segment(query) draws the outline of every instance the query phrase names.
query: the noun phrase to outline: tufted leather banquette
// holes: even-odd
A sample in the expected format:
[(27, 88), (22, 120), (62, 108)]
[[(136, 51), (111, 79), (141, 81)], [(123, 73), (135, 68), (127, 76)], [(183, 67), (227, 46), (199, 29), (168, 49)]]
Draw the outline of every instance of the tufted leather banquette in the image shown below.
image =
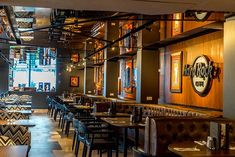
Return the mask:
[[(143, 113), (144, 117), (151, 116), (151, 117), (160, 116), (176, 116), (199, 117), (217, 117), (221, 115), (219, 114), (215, 114), (211, 112), (207, 111), (196, 110), (196, 109), (185, 108), (173, 107), (175, 106), (170, 107), (166, 105), (152, 104), (141, 104), (125, 103), (117, 102), (117, 107), (116, 105), (117, 112), (124, 113), (132, 113), (134, 107), (142, 107), (143, 109)], [(94, 102), (94, 112), (107, 112), (110, 104), (110, 102)]]
[(153, 156), (160, 157), (173, 156), (173, 155), (168, 149), (168, 145), (174, 142), (191, 141), (198, 140), (202, 140), (206, 141), (208, 135), (209, 137), (210, 133), (210, 122), (213, 121), (211, 118), (203, 118), (177, 117), (166, 117), (162, 118), (150, 118), (149, 123), (146, 124), (150, 124), (146, 127), (145, 134), (145, 151), (147, 154), (151, 154)]
[[(188, 141), (202, 140), (206, 141), (208, 135), (209, 137), (211, 131), (215, 133), (215, 129), (220, 130), (220, 124), (226, 124), (226, 132), (229, 136), (225, 138), (228, 138), (227, 145), (234, 147), (235, 139), (235, 120), (231, 119), (224, 118), (204, 117), (163, 117), (151, 118), (147, 117), (146, 119), (144, 139), (144, 153), (150, 156), (157, 157), (171, 157), (175, 155), (168, 150), (169, 144), (177, 142)], [(215, 126), (218, 127), (219, 128), (215, 128)]]

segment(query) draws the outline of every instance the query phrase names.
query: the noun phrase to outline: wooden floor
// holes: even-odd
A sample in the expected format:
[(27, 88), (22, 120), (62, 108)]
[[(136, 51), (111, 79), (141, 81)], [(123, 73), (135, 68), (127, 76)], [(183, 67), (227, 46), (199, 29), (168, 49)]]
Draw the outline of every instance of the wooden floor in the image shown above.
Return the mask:
[[(73, 131), (71, 131), (69, 137), (66, 136), (61, 133), (61, 129), (58, 128), (58, 122), (54, 122), (46, 113), (48, 111), (44, 110), (36, 110), (33, 114), (30, 119), (31, 119), (36, 123), (36, 127), (30, 128), (31, 134), (31, 149), (29, 153), (29, 157), (76, 157), (71, 149), (73, 133)], [(99, 156), (95, 150), (92, 155), (92, 157), (97, 157)], [(128, 153), (128, 157), (132, 157), (132, 154), (130, 150)], [(121, 157), (124, 155), (121, 152), (119, 155)], [(107, 157), (107, 154), (103, 154), (103, 157)], [(81, 154), (79, 154), (79, 157), (81, 157)], [(82, 149), (82, 146), (79, 148)], [(113, 153), (113, 157), (115, 156)], [(82, 152), (81, 150), (80, 153)]]

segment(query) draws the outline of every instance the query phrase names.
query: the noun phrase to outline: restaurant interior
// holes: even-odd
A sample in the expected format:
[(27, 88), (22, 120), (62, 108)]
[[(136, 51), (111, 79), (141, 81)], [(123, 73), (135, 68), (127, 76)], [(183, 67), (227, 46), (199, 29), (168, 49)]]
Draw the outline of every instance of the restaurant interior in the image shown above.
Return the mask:
[(224, 156), (235, 157), (235, 64), (233, 57), (235, 58), (235, 0), (226, 0), (222, 2), (218, 0), (158, 0), (102, 0), (98, 1), (88, 0), (72, 0), (68, 1), (46, 0), (1, 0), (0, 5), (0, 157), (100, 157), (104, 156), (145, 157), (189, 157)]

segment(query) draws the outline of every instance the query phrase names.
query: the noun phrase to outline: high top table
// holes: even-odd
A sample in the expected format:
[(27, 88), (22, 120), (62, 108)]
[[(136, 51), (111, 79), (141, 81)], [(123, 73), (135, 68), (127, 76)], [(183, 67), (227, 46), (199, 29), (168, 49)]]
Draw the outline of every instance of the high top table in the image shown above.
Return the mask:
[(27, 157), (28, 146), (26, 145), (18, 145), (14, 146), (0, 146), (0, 157)]
[(130, 114), (126, 113), (122, 113), (110, 114), (107, 112), (94, 112), (92, 113), (91, 114), (91, 115), (97, 118), (113, 117), (130, 117)]

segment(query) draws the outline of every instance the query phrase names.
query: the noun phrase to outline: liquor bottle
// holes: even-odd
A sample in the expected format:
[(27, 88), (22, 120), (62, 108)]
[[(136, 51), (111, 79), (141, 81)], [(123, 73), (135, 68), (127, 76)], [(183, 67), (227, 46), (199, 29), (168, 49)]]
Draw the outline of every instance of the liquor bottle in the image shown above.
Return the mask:
[(229, 132), (228, 125), (228, 124), (220, 124), (220, 149), (228, 149), (229, 147), (229, 133), (228, 130)]
[(136, 123), (137, 121), (137, 107), (134, 107), (133, 109), (132, 116), (133, 114), (132, 120), (133, 118), (133, 123)]
[(143, 112), (143, 108), (142, 107), (140, 108), (139, 109), (138, 122), (142, 122)]

